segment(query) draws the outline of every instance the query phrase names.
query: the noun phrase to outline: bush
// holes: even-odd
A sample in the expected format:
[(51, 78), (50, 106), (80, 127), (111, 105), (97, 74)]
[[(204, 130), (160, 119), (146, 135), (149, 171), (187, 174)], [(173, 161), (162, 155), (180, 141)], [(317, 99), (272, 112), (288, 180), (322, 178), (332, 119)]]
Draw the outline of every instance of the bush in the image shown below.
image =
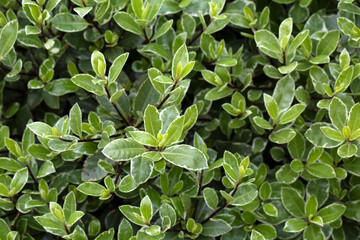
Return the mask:
[(254, 240), (277, 239), (338, 240), (358, 238), (360, 217), (360, 105), (360, 59), (358, 55), (360, 44), (360, 2), (351, 0), (332, 1), (326, 0), (252, 0), (226, 1), (222, 0), (37, 0), (0, 0), (0, 61), (2, 118), (0, 130), (0, 239), (89, 239), (102, 240), (249, 239)]

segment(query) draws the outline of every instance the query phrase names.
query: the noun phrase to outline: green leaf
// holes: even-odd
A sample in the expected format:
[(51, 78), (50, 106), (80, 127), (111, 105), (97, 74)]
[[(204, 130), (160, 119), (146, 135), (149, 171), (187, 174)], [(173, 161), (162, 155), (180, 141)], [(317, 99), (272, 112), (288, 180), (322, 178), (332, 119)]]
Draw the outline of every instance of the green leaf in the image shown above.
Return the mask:
[(124, 218), (123, 218), (119, 225), (118, 229), (118, 233), (117, 238), (119, 240), (126, 240), (130, 239), (133, 234), (133, 230), (131, 224)]
[(149, 133), (141, 131), (131, 131), (129, 133), (134, 140), (139, 143), (143, 145), (151, 146), (155, 147), (158, 146), (159, 142), (158, 141), (154, 136)]
[(276, 207), (272, 204), (271, 203), (267, 203), (263, 205), (263, 209), (265, 213), (269, 216), (273, 217), (277, 217), (278, 215), (278, 211)]
[(283, 183), (288, 184), (294, 183), (297, 179), (298, 177), (298, 173), (292, 170), (289, 164), (284, 164), (284, 165), (280, 167), (280, 168), (276, 173), (276, 178), (279, 182)]
[(160, 10), (163, 4), (164, 0), (148, 0), (147, 2), (149, 7), (147, 11), (146, 19), (150, 22), (154, 19)]
[(96, 196), (99, 197), (102, 195), (102, 191), (105, 190), (105, 187), (95, 182), (87, 182), (80, 184), (77, 188), (77, 190), (86, 195), (92, 196)]
[(262, 52), (271, 57), (279, 60), (282, 61), (282, 50), (278, 40), (275, 36), (274, 34), (267, 30), (260, 30), (255, 32), (254, 37), (257, 45)]
[(16, 171), (22, 168), (22, 165), (17, 161), (13, 159), (5, 157), (0, 157), (0, 168), (9, 171)]
[(305, 230), (303, 234), (303, 239), (306, 240), (311, 240), (315, 239), (320, 240), (325, 240), (325, 237), (323, 232), (320, 227), (314, 224), (310, 224)]
[(107, 157), (115, 161), (124, 161), (135, 158), (135, 157), (139, 156), (146, 151), (142, 144), (130, 139), (119, 139), (111, 141), (109, 144), (108, 143), (102, 151), (103, 154)]
[(113, 82), (115, 82), (119, 75), (124, 65), (128, 58), (129, 54), (130, 53), (125, 53), (123, 54), (122, 54), (115, 59), (109, 70), (108, 83), (109, 84)]
[(184, 44), (180, 47), (179, 47), (174, 55), (172, 63), (172, 68), (171, 66), (172, 72), (172, 78), (175, 80), (179, 80), (180, 76), (180, 74), (178, 74), (178, 70), (180, 67), (180, 72), (184, 66), (188, 63), (189, 59), (187, 48), (185, 44)]
[(151, 41), (155, 40), (163, 35), (168, 32), (171, 27), (173, 23), (173, 19), (169, 20), (162, 24), (156, 31), (151, 39)]
[(337, 47), (340, 35), (340, 33), (338, 30), (334, 30), (326, 33), (320, 40), (317, 47), (316, 51), (316, 55), (322, 55), (327, 56), (331, 55), (334, 50), (335, 52), (336, 47)]
[(13, 177), (11, 182), (10, 185), (10, 196), (12, 196), (20, 192), (28, 181), (28, 170), (26, 167), (17, 171)]
[(205, 30), (204, 33), (207, 34), (212, 34), (218, 31), (219, 31), (225, 27), (229, 22), (231, 18), (231, 15), (229, 14), (228, 14), (217, 15), (222, 17), (220, 18), (215, 18), (208, 26)]
[(138, 19), (142, 19), (143, 7), (143, 1), (141, 0), (131, 0), (131, 6), (135, 14)]
[(218, 197), (215, 190), (212, 188), (205, 188), (203, 191), (203, 193), (204, 199), (208, 207), (212, 209), (213, 210), (215, 210), (218, 204)]
[(286, 210), (292, 215), (296, 217), (304, 217), (305, 215), (305, 210), (304, 212), (305, 207), (305, 203), (303, 199), (300, 195), (295, 189), (288, 187), (282, 187), (281, 190), (281, 200)]
[(281, 48), (285, 51), (287, 44), (290, 39), (290, 38), (292, 31), (292, 27), (293, 23), (292, 18), (287, 18), (280, 24), (279, 31), (279, 41)]
[(18, 32), (18, 22), (15, 18), (15, 20), (10, 21), (1, 29), (0, 38), (0, 62), (4, 56), (5, 57), (9, 52), (14, 45), (16, 41)]
[(123, 205), (119, 207), (119, 209), (123, 215), (133, 223), (137, 225), (143, 226), (147, 226), (146, 225), (139, 217), (141, 217), (141, 215), (140, 208), (129, 205)]
[(345, 144), (339, 147), (337, 151), (338, 155), (343, 158), (349, 158), (356, 154), (358, 150), (358, 148), (355, 144), (349, 143), (345, 143)]
[(92, 67), (93, 69), (96, 73), (101, 79), (105, 79), (106, 63), (106, 61), (104, 55), (100, 52), (96, 50), (96, 51), (93, 52), (91, 56), (91, 61)]
[(335, 83), (334, 87), (334, 91), (337, 93), (339, 93), (345, 91), (348, 87), (349, 86), (352, 79), (353, 73), (354, 72), (353, 69), (355, 69), (351, 66), (349, 66), (340, 73)]
[(305, 110), (306, 106), (307, 105), (301, 104), (295, 104), (287, 111), (281, 116), (279, 123), (281, 124), (285, 124), (293, 121), (300, 116), (301, 113)]
[(162, 122), (160, 118), (160, 115), (156, 107), (152, 106), (153, 105), (148, 105), (144, 113), (144, 123), (145, 131), (152, 135), (152, 136), (157, 137), (157, 136), (160, 131), (162, 126)]
[(67, 32), (77, 32), (82, 31), (87, 28), (89, 24), (82, 18), (76, 15), (75, 15), (68, 13), (58, 13), (52, 20), (52, 26), (58, 30), (60, 31)]
[(51, 127), (45, 123), (41, 122), (34, 122), (27, 125), (27, 127), (36, 135), (42, 137), (55, 136), (55, 134), (53, 132)]
[(220, 220), (210, 220), (204, 224), (202, 225), (203, 229), (201, 233), (202, 235), (210, 237), (214, 237), (226, 234), (228, 232), (231, 230), (231, 226), (223, 220), (219, 219)]
[(63, 208), (65, 220), (67, 223), (70, 217), (76, 210), (76, 200), (75, 195), (73, 191), (72, 191), (68, 193), (65, 198)]
[(339, 131), (342, 131), (343, 127), (346, 126), (347, 114), (347, 110), (346, 106), (343, 102), (343, 101), (336, 97), (334, 97), (331, 101), (330, 105), (329, 114), (331, 121), (334, 125)]
[(306, 131), (305, 136), (312, 144), (318, 147), (325, 148), (330, 148), (335, 147), (341, 144), (341, 142), (332, 140), (327, 137), (322, 133), (321, 128), (321, 127), (325, 126), (329, 126), (322, 123), (313, 123), (310, 128)]
[(41, 166), (38, 172), (36, 177), (39, 178), (41, 178), (51, 174), (55, 172), (56, 172), (55, 168), (52, 162), (50, 161), (45, 161)]
[(240, 185), (238, 189), (234, 195), (233, 194), (234, 199), (235, 200), (231, 201), (231, 205), (238, 206), (243, 206), (250, 203), (257, 197), (258, 193), (258, 192), (255, 185), (253, 184), (247, 183), (249, 184), (244, 184)]
[(165, 149), (162, 153), (162, 156), (168, 161), (177, 166), (185, 168), (189, 170), (196, 171), (208, 168), (207, 159), (205, 155), (199, 150), (191, 146), (187, 145), (177, 145)]
[(311, 195), (306, 202), (305, 207), (305, 213), (308, 218), (311, 218), (316, 214), (318, 206), (318, 203), (315, 195)]
[(342, 133), (335, 129), (330, 127), (324, 126), (320, 128), (323, 134), (330, 139), (334, 140), (335, 141), (343, 142), (346, 138), (342, 135)]
[(273, 120), (276, 120), (278, 116), (279, 108), (278, 110), (278, 105), (274, 98), (271, 96), (265, 93), (263, 96), (266, 109), (268, 113)]
[(17, 142), (12, 139), (6, 137), (5, 140), (5, 145), (6, 147), (14, 156), (19, 157), (23, 156), (22, 150), (21, 149)]
[(280, 112), (282, 112), (286, 110), (291, 106), (295, 93), (295, 83), (293, 78), (289, 75), (288, 75), (278, 81), (277, 82), (273, 95), (273, 97), (278, 105), (279, 111)]
[(88, 74), (78, 74), (71, 78), (71, 81), (76, 85), (84, 89), (89, 92), (93, 93), (97, 95), (104, 95), (104, 90), (103, 86), (99, 84), (96, 84), (92, 81), (96, 79), (92, 76)]
[(292, 218), (288, 220), (287, 220), (284, 227), (284, 231), (289, 232), (293, 232), (295, 233), (303, 231), (307, 226), (307, 224), (303, 219), (297, 218)]
[(184, 122), (185, 118), (186, 117), (182, 116), (172, 121), (165, 134), (163, 139), (160, 144), (162, 146), (170, 146), (178, 141), (182, 134), (183, 130)]
[(253, 230), (252, 229), (251, 234), (250, 240), (265, 240), (266, 238), (259, 232), (255, 230)]
[(280, 130), (272, 132), (269, 137), (270, 141), (271, 141), (278, 144), (282, 144), (290, 142), (296, 135), (296, 133), (293, 129), (289, 128), (285, 128)]
[(113, 239), (115, 234), (115, 232), (113, 228), (112, 228), (107, 231), (102, 232), (101, 234), (97, 236), (94, 240), (106, 240)]
[(298, 64), (298, 62), (294, 61), (296, 62), (293, 62), (285, 66), (282, 66), (278, 68), (279, 72), (282, 74), (289, 74), (294, 71)]
[(226, 97), (232, 94), (234, 90), (230, 88), (226, 87), (223, 87), (227, 85), (222, 85), (224, 86), (218, 86), (212, 89), (206, 93), (205, 98), (207, 100), (213, 101), (221, 99)]
[(348, 122), (347, 126), (348, 125), (351, 131), (351, 133), (353, 133), (357, 130), (360, 129), (360, 104), (358, 103), (354, 105), (353, 105), (351, 109), (350, 110)]
[(118, 25), (125, 30), (133, 33), (144, 37), (141, 27), (136, 23), (134, 19), (129, 13), (123, 12), (116, 12), (118, 13), (114, 14), (113, 18)]
[(273, 129), (273, 125), (272, 127), (271, 124), (269, 122), (262, 118), (258, 116), (255, 116), (253, 119), (254, 123), (258, 126), (264, 129)]
[(298, 34), (297, 35), (290, 44), (286, 51), (288, 55), (294, 52), (304, 41), (308, 36), (309, 34), (309, 30), (304, 30)]
[(141, 214), (145, 219), (149, 223), (153, 215), (153, 210), (151, 201), (149, 197), (150, 196), (145, 196), (141, 201), (140, 206), (140, 210)]
[(81, 138), (82, 138), (82, 112), (77, 102), (70, 110), (69, 117), (69, 124), (72, 131), (75, 134)]
[(335, 203), (332, 204), (327, 206), (318, 211), (317, 216), (321, 217), (323, 219), (323, 223), (326, 224), (332, 223), (333, 222), (337, 220), (345, 211), (346, 207), (343, 205)]
[(334, 170), (332, 166), (328, 164), (320, 162), (316, 162), (316, 163), (309, 164), (306, 168), (309, 173), (314, 176), (320, 178), (334, 178), (336, 175)]

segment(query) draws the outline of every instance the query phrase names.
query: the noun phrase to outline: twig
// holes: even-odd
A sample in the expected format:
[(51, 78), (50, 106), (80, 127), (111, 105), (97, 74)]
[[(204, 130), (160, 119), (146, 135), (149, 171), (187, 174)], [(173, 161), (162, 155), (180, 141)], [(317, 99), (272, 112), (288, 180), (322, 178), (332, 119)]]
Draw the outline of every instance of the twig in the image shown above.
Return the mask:
[(116, 184), (117, 186), (120, 177), (121, 171), (122, 173), (123, 166), (125, 162), (126, 161), (122, 161), (119, 166), (118, 169), (118, 170), (116, 174), (116, 178), (114, 182), (116, 187)]
[[(207, 222), (219, 212), (227, 206), (230, 204), (227, 202), (226, 201), (223, 205), (215, 210), (214, 211), (214, 212), (202, 221), (201, 224), (203, 224)], [(239, 181), (236, 185), (231, 195), (233, 197), (235, 194), (238, 188), (241, 183), (241, 181)]]
[[(111, 102), (111, 103), (115, 109), (118, 114), (128, 126), (131, 126), (132, 125), (126, 117), (125, 119), (125, 117), (121, 112), (117, 106), (116, 103)], [(104, 84), (105, 91), (106, 89), (107, 98), (110, 100), (111, 97), (107, 86), (105, 85)]]

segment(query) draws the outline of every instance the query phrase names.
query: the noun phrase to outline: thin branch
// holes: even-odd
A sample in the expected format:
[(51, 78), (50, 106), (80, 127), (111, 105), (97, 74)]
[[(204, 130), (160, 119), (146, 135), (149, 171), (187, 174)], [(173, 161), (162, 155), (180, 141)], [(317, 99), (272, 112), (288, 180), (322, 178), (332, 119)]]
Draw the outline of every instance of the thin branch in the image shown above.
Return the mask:
[[(225, 208), (225, 207), (229, 205), (228, 201), (227, 203), (226, 201), (224, 204), (215, 210), (214, 211), (214, 212), (202, 221), (201, 224), (203, 224), (207, 222), (219, 212)], [(241, 181), (239, 181), (236, 185), (231, 195), (233, 197), (235, 194), (238, 188), (241, 183)]]
[[(111, 103), (115, 109), (118, 114), (123, 120), (127, 125), (127, 126), (131, 126), (132, 125), (126, 117), (125, 119), (125, 117), (121, 112), (117, 106), (116, 103), (111, 102)], [(105, 85), (104, 84), (105, 91), (106, 89), (107, 98), (110, 100), (111, 97), (110, 94), (108, 87)]]
[(125, 162), (126, 161), (122, 161), (119, 166), (118, 169), (118, 170), (116, 174), (116, 178), (114, 182), (116, 187), (116, 184), (117, 186), (120, 177), (121, 171), (122, 173), (123, 166)]
[(38, 182), (32, 172), (29, 166), (29, 165), (26, 164), (26, 166), (30, 175), (34, 182), (38, 185)]

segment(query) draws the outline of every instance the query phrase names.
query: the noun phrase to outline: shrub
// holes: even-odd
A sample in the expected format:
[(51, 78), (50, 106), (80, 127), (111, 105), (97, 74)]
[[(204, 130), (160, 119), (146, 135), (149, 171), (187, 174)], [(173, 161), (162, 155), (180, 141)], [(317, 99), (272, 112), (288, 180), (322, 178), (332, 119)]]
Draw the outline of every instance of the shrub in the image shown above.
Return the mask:
[(358, 238), (360, 217), (360, 109), (359, 103), (360, 87), (359, 28), (360, 2), (351, 0), (332, 1), (326, 0), (252, 0), (129, 0), (1, 0), (0, 25), (0, 84), (2, 104), (0, 135), (0, 239), (59, 239), (94, 240), (221, 239), (278, 239), (337, 240)]

